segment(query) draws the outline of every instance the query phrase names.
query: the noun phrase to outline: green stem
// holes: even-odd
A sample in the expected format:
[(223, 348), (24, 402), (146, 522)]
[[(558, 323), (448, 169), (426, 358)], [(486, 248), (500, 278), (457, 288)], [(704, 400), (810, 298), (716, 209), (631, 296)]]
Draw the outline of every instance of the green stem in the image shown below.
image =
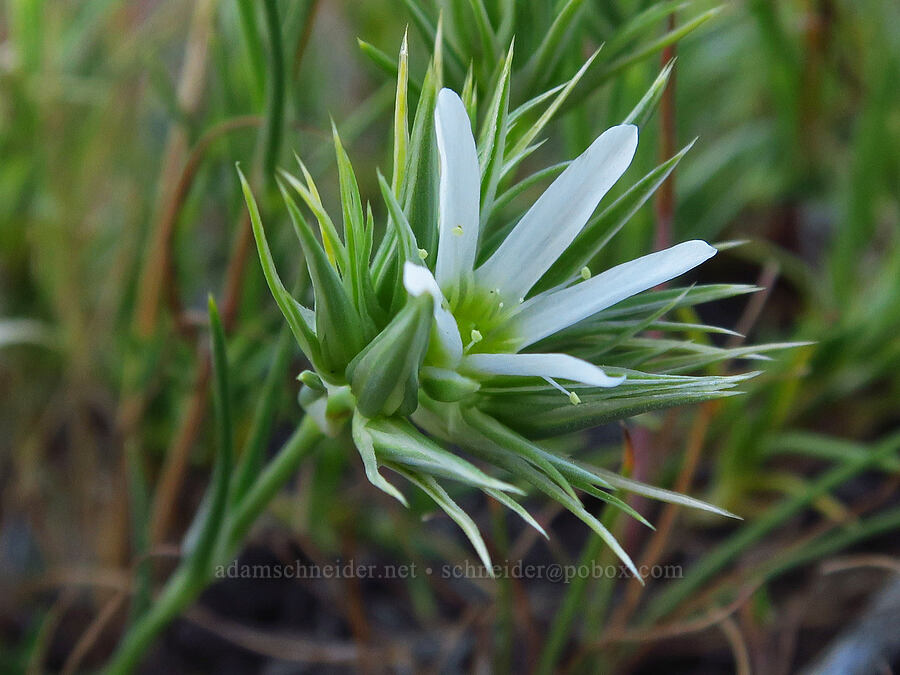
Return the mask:
[(232, 479), (230, 499), (236, 504), (247, 492), (260, 471), (265, 459), (266, 447), (270, 440), (274, 417), (285, 374), (288, 368), (288, 361), (296, 344), (286, 324), (282, 329), (278, 338), (269, 371), (264, 382), (244, 448)]
[(124, 675), (133, 671), (146, 651), (160, 632), (199, 594), (205, 584), (200, 584), (196, 572), (182, 565), (168, 582), (162, 594), (153, 605), (126, 635), (106, 667), (106, 674), (111, 675)]
[[(323, 435), (310, 417), (305, 417), (274, 460), (269, 464), (234, 510), (223, 527), (216, 562), (226, 562), (246, 535), (252, 525), (278, 492), (295, 472), (300, 463), (313, 449)], [(188, 559), (176, 571), (167, 583), (162, 593), (152, 606), (125, 636), (104, 671), (109, 675), (124, 675), (133, 671), (158, 634), (193, 602), (212, 580), (215, 567), (214, 563), (200, 569)]]
[(306, 416), (274, 460), (266, 468), (248, 492), (235, 507), (225, 526), (224, 549), (224, 556), (232, 555), (234, 549), (241, 541), (256, 519), (296, 470), (300, 463), (311, 451), (317, 442), (324, 436), (310, 416)]

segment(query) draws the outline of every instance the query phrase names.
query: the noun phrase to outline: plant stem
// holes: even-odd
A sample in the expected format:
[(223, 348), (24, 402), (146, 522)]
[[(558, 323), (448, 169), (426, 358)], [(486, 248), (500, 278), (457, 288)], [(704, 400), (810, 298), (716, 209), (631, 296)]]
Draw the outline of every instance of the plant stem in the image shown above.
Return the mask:
[(265, 469), (247, 493), (236, 506), (226, 522), (224, 539), (226, 555), (232, 555), (234, 547), (238, 545), (259, 515), (296, 470), (300, 463), (310, 452), (323, 435), (311, 417), (306, 416), (275, 458)]
[[(225, 524), (219, 538), (218, 552), (213, 561), (220, 564), (232, 555), (258, 517), (296, 470), (300, 463), (313, 449), (322, 436), (313, 420), (306, 416), (272, 462), (266, 468), (244, 497), (237, 505)], [(176, 571), (167, 583), (162, 593), (153, 605), (125, 636), (104, 671), (109, 675), (131, 673), (159, 633), (195, 600), (211, 581), (216, 565), (211, 564), (204, 568), (196, 567), (189, 557)]]

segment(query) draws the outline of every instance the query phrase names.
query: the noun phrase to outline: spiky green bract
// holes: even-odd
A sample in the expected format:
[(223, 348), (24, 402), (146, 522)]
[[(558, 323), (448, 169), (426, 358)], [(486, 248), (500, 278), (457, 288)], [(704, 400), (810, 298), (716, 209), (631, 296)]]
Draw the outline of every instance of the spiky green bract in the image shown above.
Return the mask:
[[(596, 54), (563, 84), (512, 106), (512, 44), (490, 78), (483, 118), (478, 120), (477, 72), (470, 70), (463, 98), (443, 88), (440, 25), (434, 31), (436, 53), (423, 82), (411, 134), (407, 130), (407, 55), (405, 41), (399, 57), (392, 178), (377, 174), (385, 215), (377, 248), (371, 209), (366, 212), (349, 156), (334, 131), (343, 228), (337, 230), (308, 171), (300, 164), (303, 179), (281, 172), (281, 189), (312, 281), (315, 310), (304, 308), (287, 294), (277, 275), (252, 195), (243, 183), (266, 280), (314, 370), (301, 374), (300, 402), (324, 432), (334, 435), (349, 429), (371, 483), (405, 504), (407, 499), (381, 471), (387, 468), (419, 487), (464, 530), (485, 565), (489, 565), (486, 546), (475, 525), (437, 481), (450, 480), (482, 490), (544, 533), (513, 496), (528, 488), (542, 492), (585, 522), (633, 570), (629, 556), (579, 498), (583, 492), (645, 522), (616, 492), (632, 492), (725, 515), (720, 509), (551, 452), (538, 441), (646, 412), (730, 395), (746, 375), (711, 375), (702, 372), (722, 359), (765, 359), (764, 352), (791, 346), (719, 348), (702, 336), (730, 331), (693, 321), (665, 321), (667, 312), (755, 290), (751, 287), (723, 285), (651, 290), (691, 270), (717, 252), (703, 241), (689, 241), (604, 270), (590, 270), (599, 253), (685, 156), (691, 145), (638, 180), (592, 218), (598, 204), (628, 168), (637, 143), (638, 127), (625, 123), (603, 133), (580, 157), (518, 181), (513, 178), (520, 162), (542, 141), (538, 137), (587, 71)], [(555, 176), (552, 184), (522, 217), (508, 226), (497, 226), (497, 207), (507, 209), (526, 188)], [(640, 122), (652, 111), (671, 68), (667, 66), (627, 120)], [(318, 237), (286, 189), (298, 193), (319, 224)], [(452, 447), (480, 460), (488, 468), (479, 468)], [(559, 40), (562, 24), (547, 39)], [(486, 32), (483, 49), (494, 49)]]

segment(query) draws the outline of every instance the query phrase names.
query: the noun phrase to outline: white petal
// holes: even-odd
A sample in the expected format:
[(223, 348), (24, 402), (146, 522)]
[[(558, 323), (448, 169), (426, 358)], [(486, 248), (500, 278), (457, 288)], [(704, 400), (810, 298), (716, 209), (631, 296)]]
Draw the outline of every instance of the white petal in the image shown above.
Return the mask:
[(568, 288), (539, 295), (521, 311), (512, 318), (522, 339), (518, 346), (522, 348), (584, 319), (631, 296), (665, 282), (684, 273), (716, 254), (716, 249), (699, 239), (681, 243), (668, 249), (650, 254), (614, 267), (596, 276)]
[(487, 374), (544, 377), (564, 379), (600, 387), (614, 387), (624, 381), (625, 377), (612, 377), (607, 375), (598, 367), (588, 362), (566, 354), (469, 354), (465, 360), (465, 366), (475, 371)]
[(570, 164), (542, 195), (522, 218), (496, 251), (476, 272), (476, 278), (480, 286), (491, 289), (499, 288), (504, 297), (513, 300), (523, 297), (573, 241), (587, 222), (599, 202), (624, 172), (632, 161), (637, 145), (637, 126), (621, 125), (609, 129), (599, 136), (587, 150)]
[(459, 96), (449, 89), (443, 89), (439, 92), (435, 114), (435, 122), (440, 169), (439, 214), (439, 239), (435, 275), (441, 288), (447, 289), (456, 284), (462, 275), (472, 270), (474, 263), (478, 238), (480, 189), (480, 171), (475, 143), (468, 115)]
[(461, 339), (455, 319), (448, 309), (446, 301), (434, 277), (426, 267), (407, 261), (404, 265), (403, 281), (407, 292), (416, 297), (426, 293), (433, 298), (433, 312), (436, 325), (437, 338), (444, 353), (450, 364), (455, 365), (460, 361), (463, 348)]

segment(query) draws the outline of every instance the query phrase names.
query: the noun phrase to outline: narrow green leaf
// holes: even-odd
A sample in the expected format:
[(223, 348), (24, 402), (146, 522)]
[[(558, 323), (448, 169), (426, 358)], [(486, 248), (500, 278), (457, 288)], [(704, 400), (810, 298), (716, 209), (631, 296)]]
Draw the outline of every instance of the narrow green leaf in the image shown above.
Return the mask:
[(426, 43), (434, 45), (436, 68), (439, 78), (442, 72), (442, 54), (445, 43), (449, 58), (448, 63), (455, 77), (462, 78), (464, 71), (464, 61), (459, 52), (452, 44), (446, 43), (443, 37), (442, 22), (442, 17), (439, 17), (436, 27), (416, 0), (403, 0), (411, 15), (414, 24), (421, 34), (422, 38)]
[(628, 398), (597, 400), (586, 400), (582, 395), (582, 403), (573, 406), (565, 397), (560, 396), (561, 400), (556, 407), (526, 408), (512, 397), (497, 397), (485, 402), (483, 410), (518, 432), (529, 437), (539, 439), (587, 429), (618, 420), (652, 411), (730, 396), (734, 392), (724, 391), (722, 385), (717, 385), (704, 390), (666, 392), (648, 395), (636, 395)]
[(286, 289), (279, 276), (262, 225), (258, 208), (249, 185), (239, 167), (237, 168), (245, 200), (250, 215), (252, 229), (265, 279), (273, 296), (301, 349), (315, 367), (322, 360), (315, 333), (310, 322), (314, 315), (312, 311), (300, 305)]
[(865, 456), (850, 459), (822, 475), (810, 484), (806, 492), (784, 500), (769, 509), (760, 517), (746, 524), (713, 550), (702, 557), (696, 565), (692, 566), (685, 577), (662, 590), (660, 594), (654, 597), (642, 617), (642, 624), (646, 625), (657, 621), (677, 608), (682, 602), (691, 597), (716, 574), (728, 565), (745, 550), (800, 513), (821, 496), (830, 494), (832, 490), (871, 467), (876, 466), (887, 458), (895, 456), (900, 446), (900, 435), (892, 434), (870, 450)]
[(401, 257), (403, 261), (419, 262), (417, 243), (413, 232), (404, 212), (380, 171), (378, 171), (377, 175), (382, 196), (388, 209), (389, 216), (388, 225), (393, 230), (395, 238), (399, 244)]
[(378, 418), (370, 421), (367, 428), (371, 435), (378, 455), (385, 461), (390, 461), (414, 470), (447, 478), (484, 490), (491, 489), (520, 494), (525, 494), (513, 485), (488, 475), (470, 462), (443, 448), (421, 433), (406, 420), (395, 417), (390, 419)]
[(186, 563), (191, 570), (198, 574), (206, 573), (224, 523), (228, 504), (229, 486), (233, 461), (233, 429), (224, 332), (215, 302), (210, 294), (208, 299), (213, 366), (213, 393), (217, 435), (217, 452), (210, 484), (202, 505), (198, 512), (198, 523), (190, 528), (195, 533)]
[(407, 153), (409, 141), (408, 116), (408, 31), (405, 30), (398, 59), (396, 95), (394, 113), (393, 138), (393, 152), (392, 189), (395, 196), (399, 199), (401, 186), (403, 182), (406, 169)]
[(478, 146), (479, 162), (482, 176), (481, 185), (481, 225), (483, 229), (491, 214), (496, 193), (504, 163), (508, 125), (508, 114), (510, 90), (510, 77), (514, 53), (514, 44), (510, 44), (480, 134)]
[(359, 316), (336, 271), (329, 261), (324, 250), (282, 182), (278, 181), (279, 186), (296, 233), (304, 252), (314, 290), (316, 302), (315, 310), (316, 332), (321, 349), (322, 367), (315, 369), (322, 375), (334, 382), (340, 382), (347, 365), (365, 344), (365, 338)]
[[(397, 78), (399, 75), (398, 64), (387, 54), (373, 45), (359, 38), (357, 40), (359, 48), (363, 53), (377, 68), (393, 78)], [(422, 84), (407, 73), (407, 81), (408, 89), (417, 95), (422, 91)]]
[(544, 538), (549, 540), (549, 536), (544, 529), (531, 515), (524, 507), (507, 494), (498, 490), (486, 489), (485, 493), (492, 497), (521, 517), (523, 521), (540, 533)]
[(520, 105), (510, 112), (509, 117), (510, 128), (515, 125), (528, 114), (561, 91), (566, 87), (567, 82), (563, 82), (537, 95)]
[(726, 517), (740, 520), (741, 518), (731, 512), (698, 499), (679, 493), (649, 485), (633, 479), (627, 478), (609, 470), (591, 466), (586, 469), (595, 474), (606, 482), (619, 489), (660, 501), (667, 502), (709, 512)]
[(369, 262), (366, 250), (366, 225), (357, 180), (348, 156), (340, 140), (336, 127), (332, 120), (332, 129), (339, 175), (339, 181), (345, 240), (348, 258), (348, 273), (344, 280), (368, 334), (374, 334), (374, 322), (369, 313), (369, 308), (374, 301), (374, 292), (369, 270)]
[(521, 479), (528, 482), (561, 504), (598, 534), (621, 560), (639, 577), (631, 559), (607, 529), (585, 509), (578, 499), (574, 499), (556, 483), (545, 474), (527, 462), (519, 455), (496, 443), (478, 431), (457, 414), (453, 423), (455, 439), (475, 454), (504, 469)]
[(316, 217), (325, 250), (329, 261), (339, 269), (342, 273), (346, 274), (349, 266), (349, 258), (345, 247), (332, 220), (325, 209), (311, 176), (304, 164), (296, 157), (298, 163), (307, 181), (306, 187), (295, 177), (283, 170), (279, 172), (280, 178), (293, 187)]
[(366, 428), (367, 420), (360, 411), (356, 410), (353, 415), (352, 424), (352, 434), (355, 446), (359, 452), (363, 462), (366, 475), (370, 483), (396, 499), (408, 508), (408, 502), (402, 493), (379, 473), (375, 450), (371, 435)]
[(658, 34), (660, 22), (667, 19), (670, 15), (684, 9), (695, 3), (690, 0), (671, 0), (655, 3), (626, 21), (607, 42), (608, 53), (614, 56), (625, 48), (634, 44), (637, 38), (646, 33), (654, 32)]
[[(417, 107), (408, 149), (408, 163), (399, 201), (403, 206), (418, 245), (430, 254), (425, 262), (432, 268), (436, 259), (437, 237), (437, 158), (434, 138), (434, 112), (438, 88), (438, 83), (433, 62), (427, 71), (422, 92)], [(373, 263), (372, 268), (380, 298), (385, 302), (385, 295), (389, 299), (399, 296), (400, 279), (397, 274), (398, 268), (395, 252), (397, 243), (393, 231), (388, 231), (382, 241)]]
[[(624, 300), (613, 307), (600, 312), (593, 318), (599, 323), (611, 319), (635, 316), (645, 312), (650, 312), (669, 303), (673, 296), (681, 296), (684, 290), (676, 287), (659, 291), (649, 291)], [(694, 285), (675, 308), (683, 306), (691, 306), (724, 299), (762, 290), (756, 286), (739, 284)], [(588, 331), (593, 329), (585, 321), (581, 328)]]
[(400, 467), (394, 468), (434, 500), (437, 505), (452, 519), (458, 524), (472, 544), (490, 576), (494, 576), (492, 564), (486, 546), (474, 521), (452, 499), (432, 476), (409, 471)]
[(504, 168), (504, 176), (508, 173), (527, 155), (523, 154), (532, 142), (552, 118), (567, 99), (574, 88), (581, 80), (599, 54), (600, 48), (591, 55), (577, 72), (566, 84), (556, 96), (548, 107), (535, 123), (526, 130), (507, 154), (507, 164)]
[(630, 66), (656, 54), (672, 44), (676, 43), (719, 14), (724, 7), (720, 6), (709, 10), (680, 25), (657, 39), (639, 47), (633, 51), (620, 57), (607, 66), (597, 69), (584, 79), (578, 89), (569, 97), (566, 107), (568, 109), (580, 103), (601, 85)]
[(265, 56), (260, 37), (260, 33), (256, 13), (257, 4), (251, 0), (238, 0), (238, 5), (241, 33), (246, 45), (249, 64), (257, 102), (262, 102), (266, 78), (265, 67)]
[(481, 42), (482, 48), (482, 58), (480, 62), (490, 64), (496, 62), (499, 56), (499, 47), (495, 35), (491, 26), (489, 17), (486, 9), (483, 0), (469, 0), (469, 5), (473, 13)]
[(546, 34), (524, 70), (528, 73), (529, 85), (526, 90), (532, 91), (544, 84), (555, 68), (563, 51), (561, 47), (561, 42), (572, 27), (585, 0), (568, 0), (555, 17)]
[(572, 487), (563, 475), (543, 455), (540, 448), (492, 418), (472, 407), (462, 407), (462, 416), (468, 424), (496, 444), (518, 453), (538, 468), (546, 473), (550, 479), (557, 483), (572, 499), (578, 499)]
[(641, 128), (647, 123), (657, 107), (667, 86), (673, 68), (677, 60), (677, 56), (668, 61), (643, 97), (629, 114), (623, 121), (623, 124), (634, 124)]
[(473, 67), (472, 63), (470, 63), (460, 96), (469, 118), (470, 124), (473, 129), (477, 128), (477, 115), (478, 95)]

